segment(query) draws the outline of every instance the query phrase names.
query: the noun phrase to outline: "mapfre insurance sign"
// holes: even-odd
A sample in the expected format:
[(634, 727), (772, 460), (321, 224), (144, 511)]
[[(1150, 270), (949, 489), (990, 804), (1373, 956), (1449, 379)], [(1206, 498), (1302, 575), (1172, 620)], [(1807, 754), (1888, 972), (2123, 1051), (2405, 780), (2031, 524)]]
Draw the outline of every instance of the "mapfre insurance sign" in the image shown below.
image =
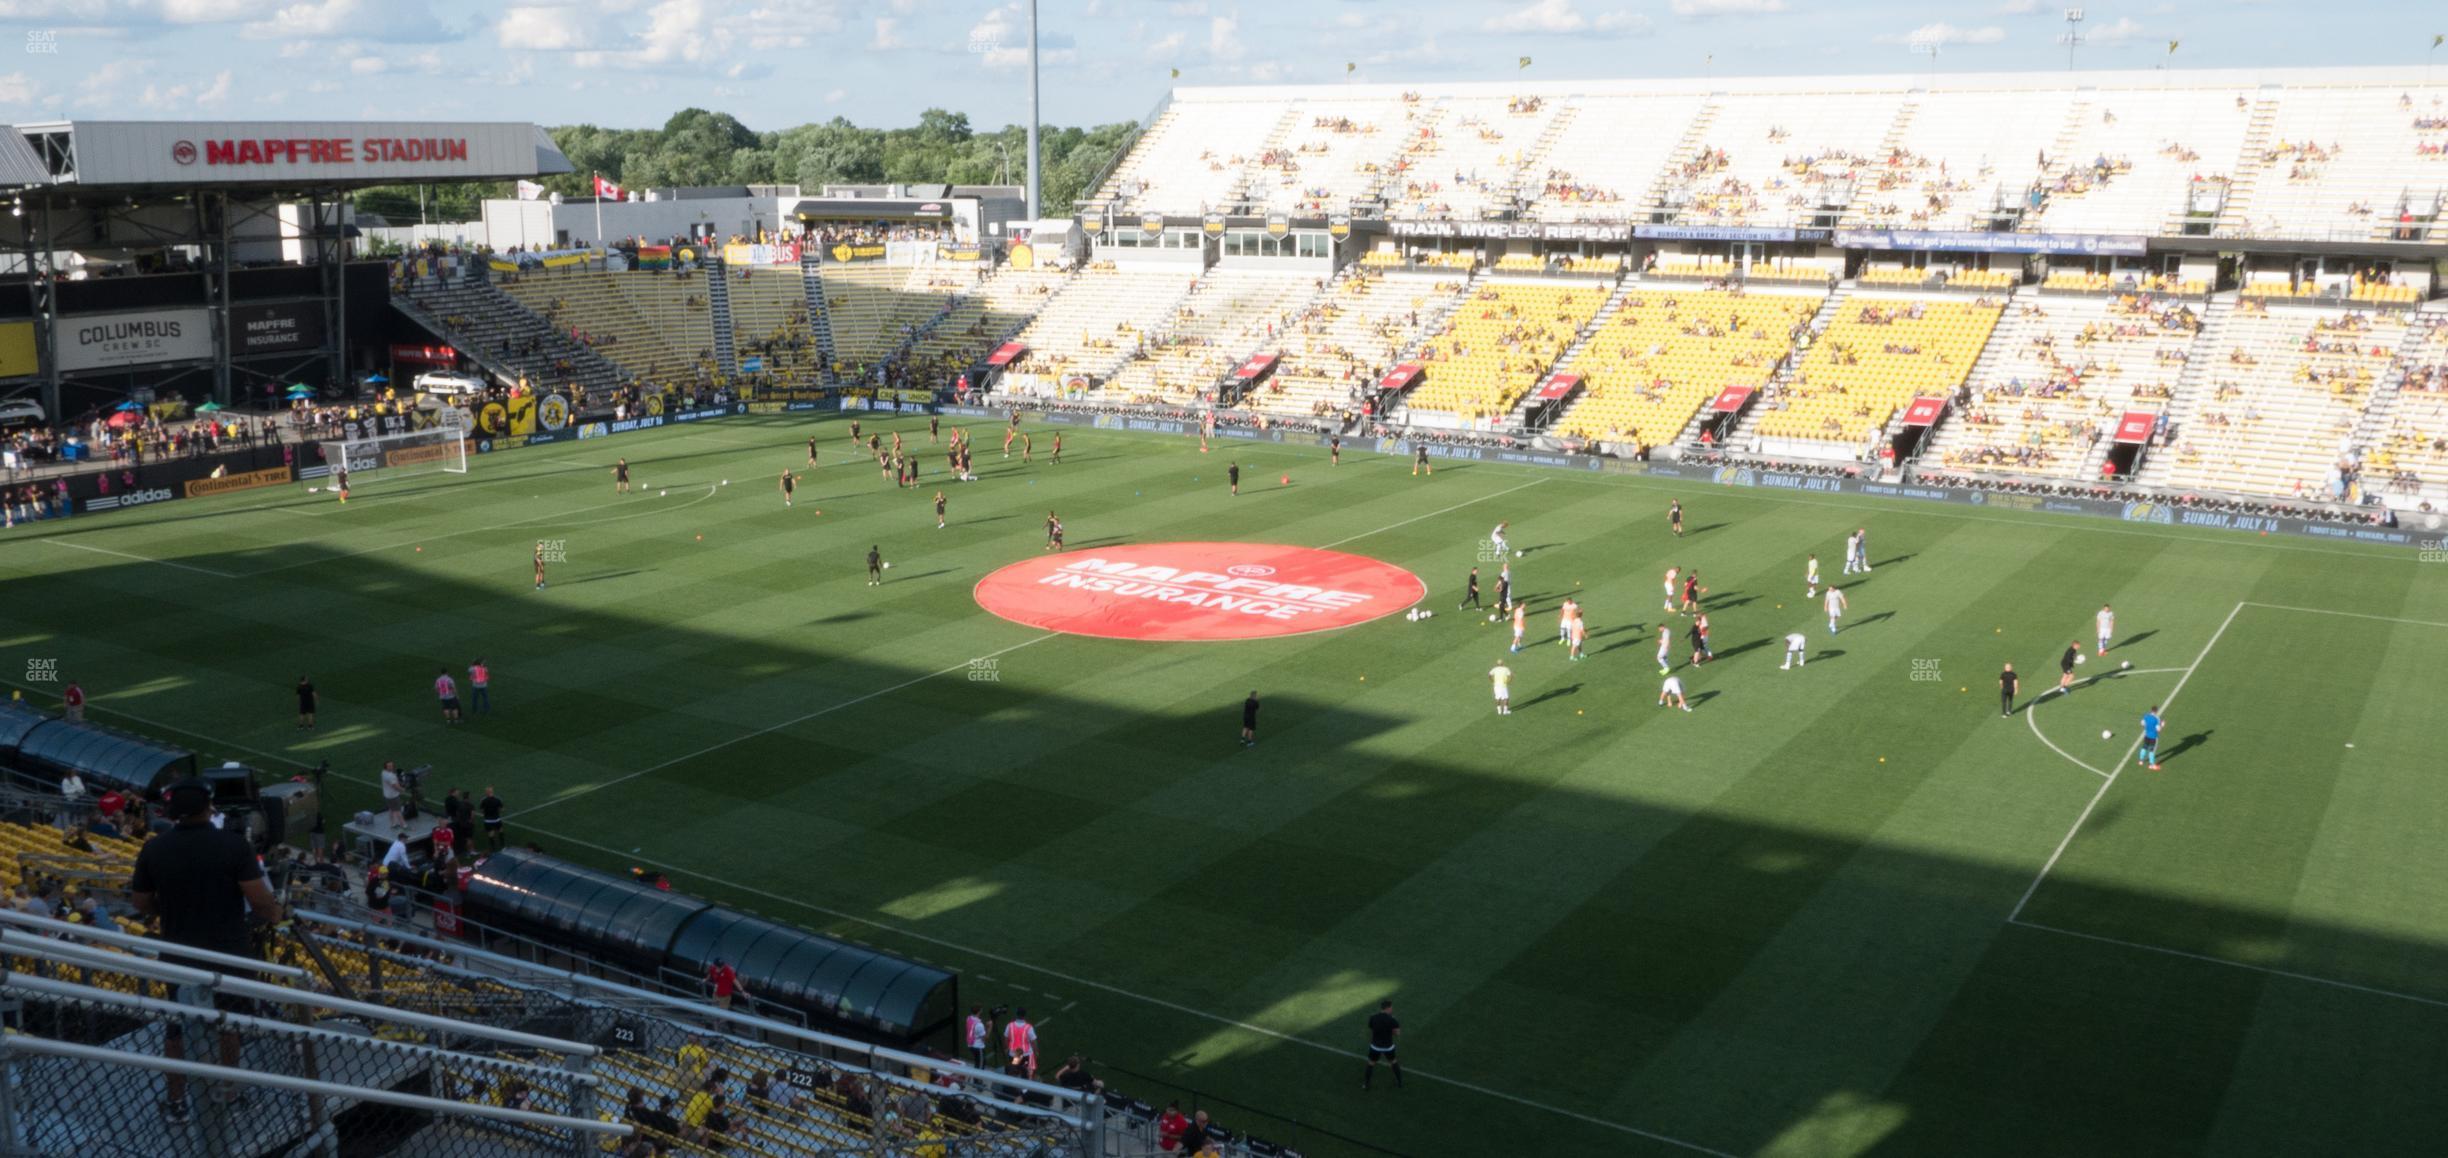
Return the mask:
[(533, 124), (472, 122), (77, 122), (73, 125), (80, 183), (88, 185), (126, 183), (205, 184), (303, 179), (432, 181), (539, 176), (540, 131)]

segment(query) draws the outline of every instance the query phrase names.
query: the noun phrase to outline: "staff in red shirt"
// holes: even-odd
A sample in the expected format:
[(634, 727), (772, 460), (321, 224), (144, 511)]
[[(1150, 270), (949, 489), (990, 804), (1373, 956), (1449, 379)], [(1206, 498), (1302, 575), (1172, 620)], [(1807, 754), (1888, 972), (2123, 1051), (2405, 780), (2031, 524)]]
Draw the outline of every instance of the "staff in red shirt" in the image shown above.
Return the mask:
[(80, 686), (72, 680), (67, 685), (62, 697), (63, 709), (63, 718), (69, 721), (80, 722), (84, 720), (85, 695)]
[(716, 958), (709, 969), (705, 980), (719, 1009), (729, 1010), (735, 996), (743, 992), (736, 971), (725, 959)]

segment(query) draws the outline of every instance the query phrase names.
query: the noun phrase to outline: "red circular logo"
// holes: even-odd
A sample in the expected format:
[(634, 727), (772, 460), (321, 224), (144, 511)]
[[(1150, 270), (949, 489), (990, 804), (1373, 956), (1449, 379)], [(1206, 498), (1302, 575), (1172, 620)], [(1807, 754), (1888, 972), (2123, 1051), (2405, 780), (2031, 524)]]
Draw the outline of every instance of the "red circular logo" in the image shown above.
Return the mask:
[(1242, 640), (1302, 634), (1351, 626), (1400, 612), (1425, 597), (1425, 585), (1409, 571), (1373, 559), (1334, 551), (1270, 544), (1189, 542), (1122, 546), (1032, 558), (991, 572), (974, 589), (979, 605), (1002, 618), (1050, 631), (1106, 638), (1160, 641)]
[(181, 140), (174, 144), (171, 151), (174, 162), (180, 165), (190, 165), (196, 160), (197, 154), (196, 146), (191, 141)]

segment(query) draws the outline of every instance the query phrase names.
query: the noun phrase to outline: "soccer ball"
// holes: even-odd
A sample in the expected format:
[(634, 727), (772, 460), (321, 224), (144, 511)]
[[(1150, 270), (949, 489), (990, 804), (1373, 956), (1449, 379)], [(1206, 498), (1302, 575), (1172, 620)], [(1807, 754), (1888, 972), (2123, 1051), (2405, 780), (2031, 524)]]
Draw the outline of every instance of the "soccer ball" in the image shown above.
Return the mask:
[(885, 562), (881, 564), (881, 569), (889, 570), (892, 565), (890, 562)]
[(1431, 618), (1433, 614), (1432, 610), (1423, 609), (1418, 610), (1418, 618), (1423, 619)]
[(2129, 670), (2132, 666), (2131, 661), (2123, 661), (2120, 666), (2120, 670)]
[(2112, 731), (2108, 730), (2103, 730), (2101, 736), (2103, 740), (2108, 740), (2112, 738)]
[(2087, 663), (2087, 656), (2078, 652), (2075, 656), (2075, 661), (2077, 665), (2081, 665)]
[(658, 497), (667, 497), (668, 491), (666, 490), (658, 490)]
[(1525, 552), (1517, 549), (1514, 553), (1514, 556), (1518, 558), (1525, 556)]
[(1497, 614), (1491, 613), (1488, 617), (1488, 622), (1493, 623), (1498, 621), (1499, 617)]

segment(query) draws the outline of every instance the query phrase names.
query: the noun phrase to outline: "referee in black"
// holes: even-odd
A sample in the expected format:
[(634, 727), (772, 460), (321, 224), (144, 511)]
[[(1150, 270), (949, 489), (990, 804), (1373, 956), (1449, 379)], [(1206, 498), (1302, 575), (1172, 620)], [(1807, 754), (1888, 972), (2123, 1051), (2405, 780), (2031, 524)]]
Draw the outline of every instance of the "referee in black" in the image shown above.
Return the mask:
[(1254, 688), (1242, 706), (1243, 721), (1241, 735), (1243, 746), (1248, 747), (1255, 745), (1260, 703), (1258, 692)]
[[(164, 791), (164, 811), (175, 826), (147, 842), (137, 856), (129, 886), (132, 901), (140, 914), (158, 921), (160, 938), (172, 945), (249, 958), (261, 958), (248, 917), (268, 927), (284, 918), (283, 908), (264, 877), (260, 864), (243, 834), (211, 825), (212, 791), (203, 781), (185, 778)], [(190, 1120), (186, 1075), (167, 1074), (163, 1115), (174, 1124)], [(186, 1018), (170, 1018), (164, 1026), (164, 1056), (172, 1060), (186, 1059)], [(235, 1031), (222, 1031), (219, 1040), (220, 1064), (231, 1069), (241, 1066), (241, 1043)], [(228, 967), (168, 952), (161, 954), (162, 963), (225, 973)], [(215, 990), (214, 1005), (223, 1011), (248, 1012), (252, 1002), (222, 996)], [(234, 1095), (222, 1104), (236, 1104)]]
[(1400, 1088), (1404, 1084), (1402, 1070), (1397, 1051), (1400, 1023), (1394, 1014), (1394, 1002), (1390, 999), (1382, 999), (1375, 1013), (1370, 1016), (1367, 1023), (1369, 1040), (1363, 1077), (1363, 1091), (1369, 1090), (1372, 1086), (1375, 1069), (1382, 1062), (1390, 1065), (1396, 1086)]
[(1999, 679), (2002, 717), (2012, 717), (2018, 687), (2019, 679), (2010, 662), (2005, 664)]

